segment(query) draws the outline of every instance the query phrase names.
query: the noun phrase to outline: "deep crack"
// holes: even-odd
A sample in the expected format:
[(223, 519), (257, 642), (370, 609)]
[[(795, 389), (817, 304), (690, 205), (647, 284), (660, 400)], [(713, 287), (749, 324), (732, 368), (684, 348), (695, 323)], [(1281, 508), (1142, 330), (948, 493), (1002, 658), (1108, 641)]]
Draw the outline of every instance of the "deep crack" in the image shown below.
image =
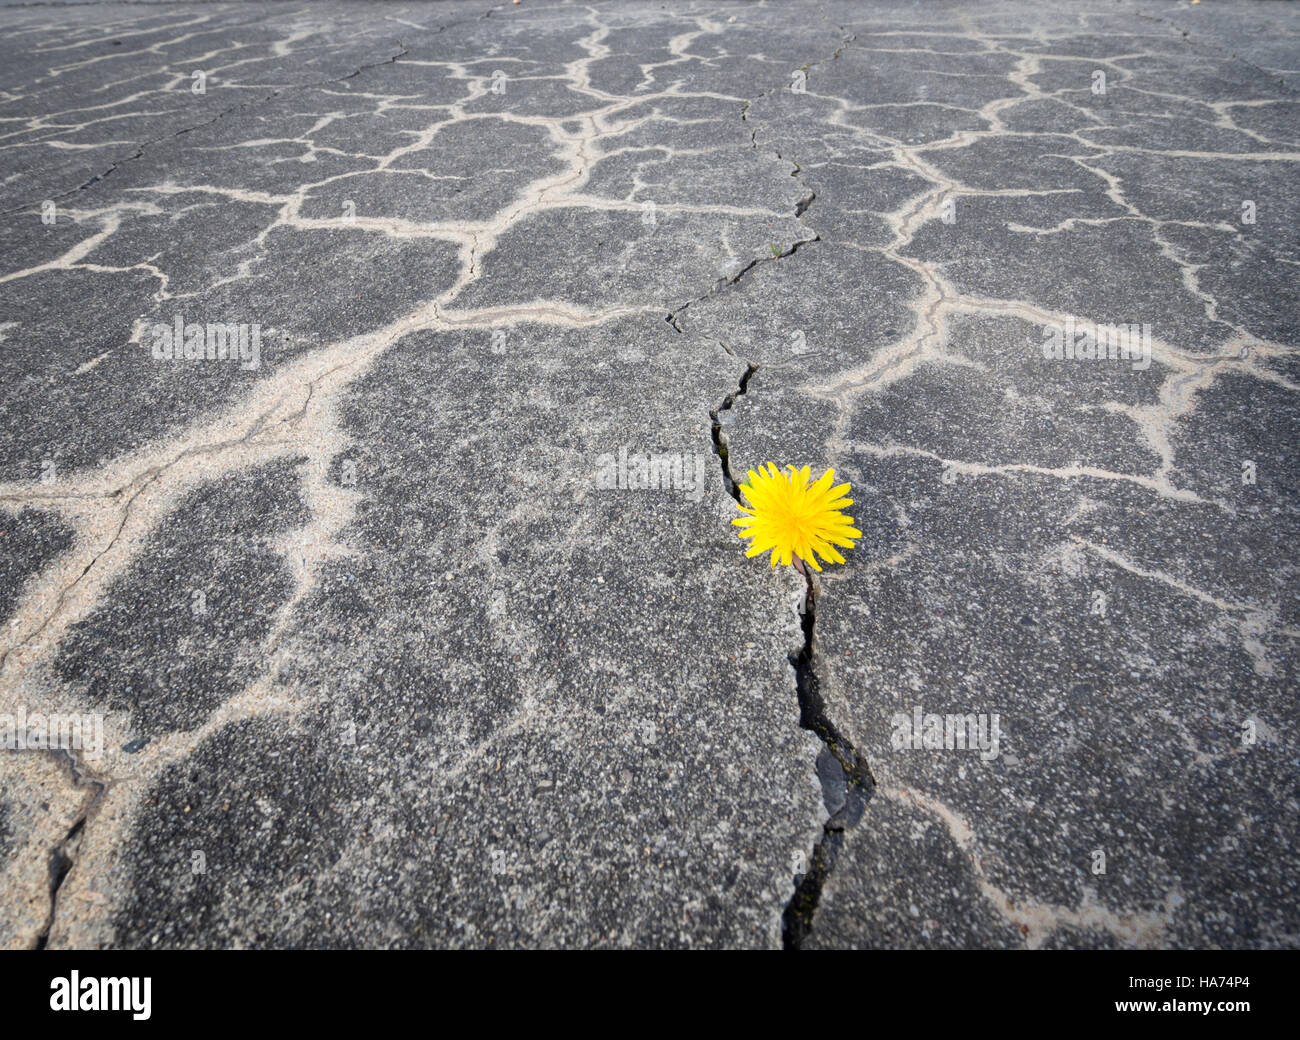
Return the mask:
[[(815, 734), (824, 745), (816, 760), (816, 769), (828, 815), (820, 838), (813, 846), (804, 872), (795, 876), (795, 892), (782, 913), (784, 949), (800, 949), (810, 930), (825, 882), (834, 868), (845, 832), (859, 822), (876, 783), (864, 758), (827, 715), (814, 666), (816, 611), (820, 588), (814, 576), (800, 567), (807, 584), (801, 611), (802, 647), (789, 658), (795, 673), (801, 727)], [(742, 500), (738, 483), (731, 470), (728, 438), (724, 427), (737, 399), (745, 395), (758, 366), (750, 361), (735, 390), (711, 413), (714, 450), (720, 462), (724, 487), (736, 503)]]
[[(810, 931), (823, 888), (834, 867), (843, 842), (844, 832), (858, 823), (876, 783), (864, 758), (827, 716), (814, 666), (816, 607), (820, 587), (814, 576), (799, 565), (807, 586), (801, 610), (804, 641), (800, 651), (789, 658), (795, 672), (801, 727), (817, 735), (824, 747), (816, 758), (816, 769), (828, 815), (821, 837), (814, 845), (803, 873), (795, 875), (795, 891), (782, 914), (783, 948), (799, 950)], [(749, 383), (759, 366), (746, 358), (747, 368), (736, 389), (711, 413), (714, 450), (720, 461), (724, 486), (734, 501), (742, 502), (741, 492), (730, 465), (730, 450), (726, 431), (736, 399), (747, 394)], [(813, 235), (767, 257), (758, 257), (732, 276), (717, 283), (708, 295), (735, 284), (759, 263), (792, 255), (804, 244), (821, 241), (821, 235), (811, 228)], [(796, 203), (794, 216), (801, 221), (817, 196), (814, 187), (805, 184), (806, 192)], [(678, 319), (697, 299), (668, 314), (667, 320), (679, 333), (683, 331)], [(793, 165), (791, 176), (799, 180), (804, 172), (801, 164), (773, 149), (773, 154)], [(828, 61), (834, 61), (855, 38), (850, 35)], [(757, 126), (751, 132), (752, 147), (758, 149)], [(740, 116), (746, 122), (751, 102), (746, 102)], [(727, 354), (737, 355), (723, 342)]]
[(106, 783), (84, 772), (75, 758), (65, 750), (54, 751), (66, 761), (76, 786), (90, 788), (93, 792), (85, 802), (66, 834), (51, 853), (49, 867), (49, 908), (44, 925), (31, 946), (33, 950), (45, 950), (56, 918), (60, 890), (75, 864), (76, 856), (89, 815), (102, 797), (107, 788)]
[(785, 949), (800, 949), (811, 929), (824, 884), (832, 871), (842, 844), (844, 832), (858, 823), (875, 786), (875, 781), (865, 760), (828, 717), (814, 666), (816, 611), (819, 584), (806, 572), (807, 588), (802, 614), (803, 646), (798, 654), (790, 656), (796, 674), (801, 726), (817, 735), (825, 747), (817, 756), (817, 771), (829, 817), (823, 826), (823, 833), (812, 849), (805, 873), (796, 876), (794, 894), (783, 912), (783, 945)]

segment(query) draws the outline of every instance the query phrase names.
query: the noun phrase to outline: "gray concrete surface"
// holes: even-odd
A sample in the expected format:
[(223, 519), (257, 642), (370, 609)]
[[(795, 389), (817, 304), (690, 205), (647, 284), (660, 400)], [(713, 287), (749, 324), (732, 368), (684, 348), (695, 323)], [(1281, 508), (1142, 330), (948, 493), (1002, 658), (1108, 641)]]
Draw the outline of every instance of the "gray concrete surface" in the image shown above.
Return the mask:
[[(50, 712), (85, 723), (83, 747), (0, 752), (0, 945), (8, 947), (1278, 947), (1300, 942), (1297, 528), (1300, 7), (1278, 2), (798, 3), (157, 3), (0, 5), (0, 541), (0, 721), (30, 736)], [(734, 528), (733, 478), (764, 460), (834, 468), (853, 485), (861, 542), (809, 592), (801, 575), (746, 558)], [(176, 325), (248, 327), (242, 357), (167, 358)], [(682, 467), (668, 490), (601, 486), (625, 454), (670, 454)], [(1132, 325), (1133, 356), (1052, 357), (1052, 343)]]

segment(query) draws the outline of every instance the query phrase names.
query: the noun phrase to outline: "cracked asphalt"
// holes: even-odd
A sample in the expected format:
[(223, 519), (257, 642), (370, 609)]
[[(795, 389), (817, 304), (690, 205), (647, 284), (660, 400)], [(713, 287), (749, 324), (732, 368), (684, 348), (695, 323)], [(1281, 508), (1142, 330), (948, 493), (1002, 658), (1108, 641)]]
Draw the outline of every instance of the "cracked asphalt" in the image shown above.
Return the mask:
[[(1297, 522), (1300, 7), (1273, 1), (497, 3), (0, 3), (0, 738), (0, 947), (1293, 947), (1300, 944)], [(816, 582), (746, 557), (732, 527), (734, 479), (765, 460), (834, 469), (852, 484), (861, 542)], [(82, 746), (20, 749), (52, 714), (84, 724)], [(669, 458), (670, 488), (625, 486), (649, 454)]]

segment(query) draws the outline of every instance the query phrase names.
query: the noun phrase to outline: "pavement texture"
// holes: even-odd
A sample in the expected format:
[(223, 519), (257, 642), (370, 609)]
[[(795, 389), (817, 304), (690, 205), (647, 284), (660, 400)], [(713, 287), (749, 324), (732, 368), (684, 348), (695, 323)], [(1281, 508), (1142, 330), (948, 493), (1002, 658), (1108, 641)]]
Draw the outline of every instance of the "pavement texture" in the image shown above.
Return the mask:
[[(1300, 405), (1300, 6), (1278, 2), (1083, 2), (157, 3), (0, 5), (0, 737), (0, 947), (1279, 947), (1300, 945), (1297, 493)], [(734, 530), (736, 479), (765, 460), (834, 469), (852, 484), (861, 542), (816, 581), (746, 556)], [(82, 724), (82, 740), (41, 746), (51, 715)], [(668, 486), (637, 486), (648, 455)]]

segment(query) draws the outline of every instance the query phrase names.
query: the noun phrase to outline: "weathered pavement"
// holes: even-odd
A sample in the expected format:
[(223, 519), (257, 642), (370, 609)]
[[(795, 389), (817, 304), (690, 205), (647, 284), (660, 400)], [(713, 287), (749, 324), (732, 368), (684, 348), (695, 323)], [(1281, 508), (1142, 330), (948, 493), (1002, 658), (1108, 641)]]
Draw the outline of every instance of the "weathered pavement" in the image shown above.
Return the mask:
[[(103, 749), (0, 753), (0, 944), (7, 946), (1295, 946), (1300, 939), (1297, 527), (1300, 10), (1280, 3), (458, 3), (100, 4), (0, 9), (0, 363), (2, 371), (0, 713), (103, 715)], [(853, 484), (862, 540), (802, 614), (803, 578), (742, 556), (730, 479), (766, 459), (835, 469)], [(177, 322), (260, 325), (256, 359), (155, 358)], [(1149, 325), (1149, 356), (1049, 359), (1043, 346), (1067, 325)], [(682, 485), (673, 490), (602, 489), (599, 477), (622, 452), (684, 455)], [(982, 750), (904, 745), (904, 719), (971, 714), (999, 739)]]

